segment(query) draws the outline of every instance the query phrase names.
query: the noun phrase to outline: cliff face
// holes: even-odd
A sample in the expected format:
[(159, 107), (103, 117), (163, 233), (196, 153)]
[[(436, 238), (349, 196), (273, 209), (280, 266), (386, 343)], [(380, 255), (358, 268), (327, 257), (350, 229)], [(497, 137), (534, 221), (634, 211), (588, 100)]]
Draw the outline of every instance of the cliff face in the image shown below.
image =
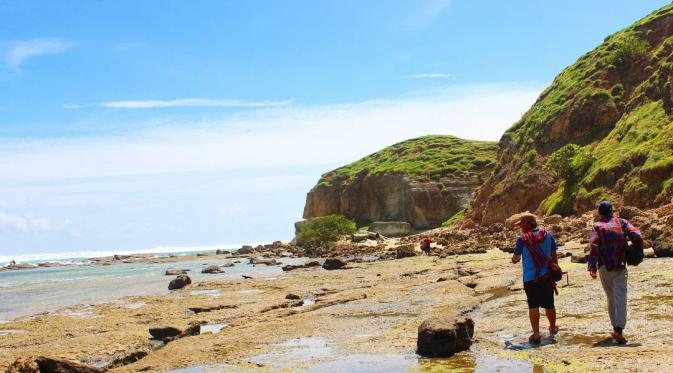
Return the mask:
[[(545, 214), (559, 213), (568, 214), (593, 208), (599, 200), (608, 198), (617, 202), (642, 207), (654, 207), (668, 202), (672, 196), (673, 176), (673, 5), (668, 5), (630, 26), (606, 38), (604, 42), (559, 74), (524, 116), (503, 135), (499, 143), (496, 168), (477, 193), (471, 204), (470, 217), (477, 222), (488, 224), (502, 221), (514, 213), (527, 210)], [(554, 159), (562, 159), (563, 173), (553, 166)]]
[(375, 221), (408, 221), (417, 229), (436, 227), (468, 205), (478, 186), (482, 184), (486, 174), (492, 170), (495, 156), (495, 143), (468, 141), (449, 136), (429, 136), (399, 143), (351, 164), (323, 175), (317, 185), (308, 193), (303, 218), (309, 218), (334, 214), (342, 214), (363, 224)]

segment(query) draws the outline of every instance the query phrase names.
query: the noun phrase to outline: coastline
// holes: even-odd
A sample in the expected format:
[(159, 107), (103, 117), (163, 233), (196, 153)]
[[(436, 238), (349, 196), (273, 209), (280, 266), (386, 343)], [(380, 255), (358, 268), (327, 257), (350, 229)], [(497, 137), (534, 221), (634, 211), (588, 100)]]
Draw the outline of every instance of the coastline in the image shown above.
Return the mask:
[[(432, 368), (472, 372), (479, 365), (505, 366), (521, 370), (572, 371), (626, 368), (635, 371), (654, 370), (657, 364), (666, 364), (673, 351), (673, 337), (664, 332), (673, 304), (664, 293), (673, 280), (671, 258), (649, 259), (630, 273), (631, 327), (628, 334), (635, 341), (623, 348), (605, 342), (608, 324), (599, 283), (589, 280), (584, 265), (570, 262), (570, 257), (562, 258), (561, 266), (570, 273), (570, 284), (562, 284), (558, 305), (561, 334), (554, 340), (545, 338), (540, 348), (530, 348), (525, 342), (529, 330), (525, 310), (525, 296), (521, 290), (520, 267), (509, 263), (510, 255), (494, 248), (485, 252), (444, 257), (419, 255), (398, 259), (381, 254), (377, 260), (349, 260), (345, 269), (329, 271), (316, 267), (281, 272), (271, 277), (205, 280), (164, 295), (135, 296), (104, 304), (72, 306), (51, 314), (35, 315), (0, 325), (0, 368), (7, 369), (19, 359), (29, 360), (37, 356), (56, 356), (91, 366), (107, 367), (112, 372), (160, 372), (189, 367), (185, 372), (200, 372), (208, 367), (239, 371), (255, 371), (351, 369), (419, 371)], [(452, 316), (467, 315), (476, 321), (475, 341), (471, 350), (448, 359), (423, 359), (415, 355), (417, 328), (423, 320), (434, 315)], [(185, 330), (197, 323), (202, 332), (159, 344), (148, 336), (148, 328), (170, 326)], [(570, 242), (560, 249), (574, 254), (582, 251), (580, 242)], [(625, 348), (638, 355), (637, 359), (622, 361)], [(296, 295), (300, 301), (286, 299), (290, 293)], [(646, 358), (659, 353), (662, 359)]]

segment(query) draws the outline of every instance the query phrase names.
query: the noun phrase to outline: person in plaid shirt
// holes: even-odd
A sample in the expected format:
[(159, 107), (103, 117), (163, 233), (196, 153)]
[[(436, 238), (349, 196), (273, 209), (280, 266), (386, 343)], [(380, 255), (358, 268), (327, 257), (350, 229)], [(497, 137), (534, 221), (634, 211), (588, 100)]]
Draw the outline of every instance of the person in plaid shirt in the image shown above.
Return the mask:
[(627, 342), (623, 334), (627, 315), (627, 283), (628, 273), (626, 267), (626, 251), (628, 247), (626, 237), (630, 239), (633, 245), (642, 245), (643, 240), (640, 231), (626, 220), (614, 217), (612, 204), (608, 201), (602, 201), (597, 209), (601, 218), (592, 225), (590, 244), (590, 252), (588, 260), (588, 268), (591, 278), (596, 279), (599, 273), (602, 286), (607, 297), (608, 311), (613, 328), (612, 336), (617, 343), (622, 344)]

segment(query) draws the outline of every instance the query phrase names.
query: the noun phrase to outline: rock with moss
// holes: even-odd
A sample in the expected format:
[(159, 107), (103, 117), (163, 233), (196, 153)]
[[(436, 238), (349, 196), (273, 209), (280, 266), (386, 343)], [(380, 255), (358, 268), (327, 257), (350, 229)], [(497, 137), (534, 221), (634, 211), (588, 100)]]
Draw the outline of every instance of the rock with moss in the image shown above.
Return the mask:
[(335, 214), (343, 215), (354, 220), (361, 225), (367, 225), (375, 221), (405, 221), (411, 223), (415, 229), (424, 229), (437, 227), (456, 213), (468, 205), (475, 191), (491, 171), (495, 163), (496, 143), (465, 140), (450, 136), (427, 136), (401, 142), (345, 166), (324, 174), (313, 189), (308, 194), (304, 211), (304, 219)]

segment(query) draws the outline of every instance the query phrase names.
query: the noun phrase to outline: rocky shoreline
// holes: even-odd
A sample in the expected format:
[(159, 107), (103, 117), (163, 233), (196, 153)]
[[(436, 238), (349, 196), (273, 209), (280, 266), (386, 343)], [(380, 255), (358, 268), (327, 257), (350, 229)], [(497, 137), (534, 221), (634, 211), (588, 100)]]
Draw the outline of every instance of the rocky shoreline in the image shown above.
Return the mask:
[[(241, 248), (241, 252), (213, 254), (275, 267), (283, 255), (315, 257), (305, 264), (284, 267), (277, 277), (256, 277), (244, 275), (239, 279), (202, 281), (189, 284), (166, 295), (128, 297), (113, 303), (70, 307), (62, 312), (25, 317), (0, 325), (0, 369), (12, 372), (37, 372), (38, 356), (112, 372), (158, 372), (185, 367), (221, 366), (234, 371), (296, 369), (365, 363), (352, 360), (351, 356), (365, 356), (373, 361), (398, 361), (400, 370), (431, 367), (462, 367), (484, 359), (515, 364), (538, 364), (548, 371), (600, 370), (626, 366), (633, 371), (651, 371), (668, 361), (673, 345), (669, 332), (673, 302), (667, 290), (673, 283), (673, 258), (648, 259), (630, 272), (631, 322), (627, 332), (634, 343), (619, 348), (606, 341), (608, 324), (599, 283), (590, 281), (581, 258), (586, 255), (586, 226), (592, 217), (588, 214), (578, 218), (547, 217), (545, 223), (561, 241), (562, 266), (569, 274), (562, 284), (558, 307), (562, 333), (555, 339), (545, 339), (541, 348), (531, 348), (525, 343), (529, 329), (519, 267), (510, 263), (508, 250), (513, 244), (517, 232), (508, 224), (487, 227), (469, 227), (469, 223), (397, 239), (344, 240), (318, 249), (303, 251), (276, 242), (276, 247)], [(438, 316), (447, 319), (470, 317), (474, 322), (474, 343), (470, 351), (448, 359), (423, 359), (416, 356), (419, 325)], [(632, 218), (650, 235), (658, 228), (666, 238), (666, 210), (633, 212)], [(429, 255), (420, 253), (418, 242), (427, 235), (436, 241)], [(626, 348), (639, 359), (622, 360)]]

